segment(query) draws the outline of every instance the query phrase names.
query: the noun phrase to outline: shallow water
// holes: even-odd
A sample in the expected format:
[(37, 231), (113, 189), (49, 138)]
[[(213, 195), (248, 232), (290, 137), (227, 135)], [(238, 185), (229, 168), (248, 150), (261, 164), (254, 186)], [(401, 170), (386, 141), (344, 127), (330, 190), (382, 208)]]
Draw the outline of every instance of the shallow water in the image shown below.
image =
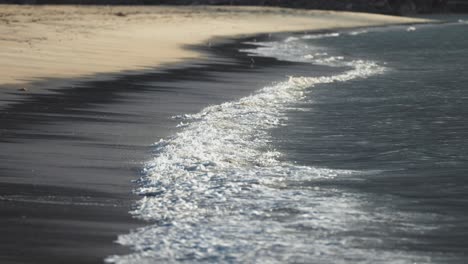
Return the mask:
[(142, 198), (131, 213), (138, 217), (151, 221), (151, 225), (119, 237), (118, 243), (132, 247), (136, 253), (125, 256), (111, 256), (106, 261), (121, 263), (188, 262), (239, 263), (461, 263), (466, 259), (468, 181), (465, 176), (468, 169), (466, 146), (468, 142), (466, 117), (468, 113), (465, 69), (468, 62), (463, 59), (468, 53), (467, 25), (461, 21), (452, 24), (353, 30), (346, 32), (309, 35), (295, 35), (276, 41), (254, 43), (257, 47), (242, 52), (308, 64), (326, 66), (336, 70), (324, 75), (293, 75), (239, 100), (205, 108), (200, 113), (175, 116), (180, 122), (178, 133), (155, 144), (155, 157), (146, 163), (144, 174), (136, 191)]
[[(357, 79), (331, 86), (318, 86), (307, 92), (307, 101), (288, 113), (285, 127), (295, 129), (277, 129), (274, 133), (281, 143), (280, 151), (286, 153), (285, 158), (303, 165), (352, 170), (364, 172), (356, 177), (344, 177), (316, 184), (319, 188), (336, 189), (359, 197), (369, 220), (362, 221), (366, 226), (354, 236), (361, 237), (371, 236), (377, 237), (379, 246), (393, 251), (414, 252), (428, 257), (422, 262), (464, 262), (468, 246), (466, 242), (468, 213), (468, 153), (466, 147), (468, 143), (468, 92), (467, 87), (468, 75), (464, 74), (467, 67), (468, 44), (467, 25), (462, 23), (443, 25), (429, 25), (368, 30), (357, 35), (352, 32), (344, 33), (339, 37), (308, 41), (309, 45), (333, 47), (333, 53), (348, 57), (374, 60), (387, 68), (386, 73), (365, 79)], [(373, 222), (380, 213), (396, 217), (377, 224)], [(303, 182), (293, 184), (301, 187), (307, 183)]]

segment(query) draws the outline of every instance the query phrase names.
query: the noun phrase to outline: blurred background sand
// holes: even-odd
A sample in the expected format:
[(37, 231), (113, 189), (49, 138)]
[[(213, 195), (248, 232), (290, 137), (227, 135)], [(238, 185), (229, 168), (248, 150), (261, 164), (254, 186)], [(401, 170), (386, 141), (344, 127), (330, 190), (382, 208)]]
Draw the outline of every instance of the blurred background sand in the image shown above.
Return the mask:
[(372, 14), (344, 12), (300, 10), (264, 7), (203, 7), (121, 6), (32, 6), (2, 5), (0, 9), (0, 86), (27, 89), (27, 83), (45, 78), (73, 78), (96, 74), (141, 69), (201, 56), (195, 51), (183, 47), (195, 44), (210, 45), (210, 39), (217, 37), (293, 31), (317, 30), (350, 27), (371, 26), (400, 23), (417, 23), (425, 20), (419, 19)]

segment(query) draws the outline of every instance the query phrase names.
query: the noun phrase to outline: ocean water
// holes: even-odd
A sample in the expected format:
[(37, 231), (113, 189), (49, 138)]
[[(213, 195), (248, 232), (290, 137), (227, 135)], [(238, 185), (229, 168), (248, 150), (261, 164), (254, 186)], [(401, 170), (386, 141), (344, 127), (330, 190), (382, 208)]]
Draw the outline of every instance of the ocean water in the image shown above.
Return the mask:
[(110, 256), (105, 261), (117, 263), (440, 263), (466, 263), (468, 259), (468, 98), (468, 24), (461, 20), (443, 24), (388, 27), (316, 34), (294, 35), (278, 40), (251, 43), (256, 46), (241, 52), (306, 64), (326, 66), (334, 70), (327, 75), (289, 76), (239, 100), (207, 107), (198, 113), (175, 116), (180, 122), (177, 134), (160, 140), (154, 145), (154, 157), (145, 163), (144, 173), (135, 192), (142, 195), (131, 214), (149, 221), (147, 226), (119, 236), (117, 243), (131, 247), (134, 253), (123, 256)]

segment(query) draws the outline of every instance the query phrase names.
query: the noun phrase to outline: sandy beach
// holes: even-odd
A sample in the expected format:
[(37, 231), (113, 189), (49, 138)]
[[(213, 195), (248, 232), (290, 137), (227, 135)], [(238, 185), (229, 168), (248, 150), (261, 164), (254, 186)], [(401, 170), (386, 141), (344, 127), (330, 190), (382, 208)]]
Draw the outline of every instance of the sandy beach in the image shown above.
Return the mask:
[(51, 78), (74, 78), (103, 73), (137, 70), (180, 61), (191, 58), (197, 58), (201, 54), (183, 47), (198, 44), (211, 45), (210, 40), (215, 37), (238, 36), (289, 31), (308, 31), (337, 28), (386, 25), (387, 24), (424, 22), (424, 20), (371, 14), (322, 11), (311, 11), (275, 8), (255, 7), (155, 7), (73, 6), (26, 6), (2, 5), (0, 9), (0, 86), (5, 87), (27, 88), (28, 82)]

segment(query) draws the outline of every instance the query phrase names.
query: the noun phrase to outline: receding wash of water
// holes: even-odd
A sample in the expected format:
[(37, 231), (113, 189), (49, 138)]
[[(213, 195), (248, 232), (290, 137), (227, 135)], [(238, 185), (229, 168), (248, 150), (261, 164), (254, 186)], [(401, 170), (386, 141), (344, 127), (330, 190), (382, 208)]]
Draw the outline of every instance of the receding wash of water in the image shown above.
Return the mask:
[(181, 121), (176, 134), (158, 141), (154, 146), (155, 156), (145, 163), (143, 175), (135, 192), (142, 196), (130, 214), (148, 221), (149, 225), (119, 236), (118, 243), (132, 248), (133, 254), (107, 257), (106, 261), (112, 263), (427, 263), (466, 263), (468, 248), (468, 96), (468, 24), (462, 19), (451, 23), (362, 29), (316, 34), (296, 34), (277, 40), (249, 43), (256, 46), (239, 52), (310, 65), (330, 67), (330, 74), (289, 76), (239, 100), (207, 107), (198, 113), (174, 116)]

